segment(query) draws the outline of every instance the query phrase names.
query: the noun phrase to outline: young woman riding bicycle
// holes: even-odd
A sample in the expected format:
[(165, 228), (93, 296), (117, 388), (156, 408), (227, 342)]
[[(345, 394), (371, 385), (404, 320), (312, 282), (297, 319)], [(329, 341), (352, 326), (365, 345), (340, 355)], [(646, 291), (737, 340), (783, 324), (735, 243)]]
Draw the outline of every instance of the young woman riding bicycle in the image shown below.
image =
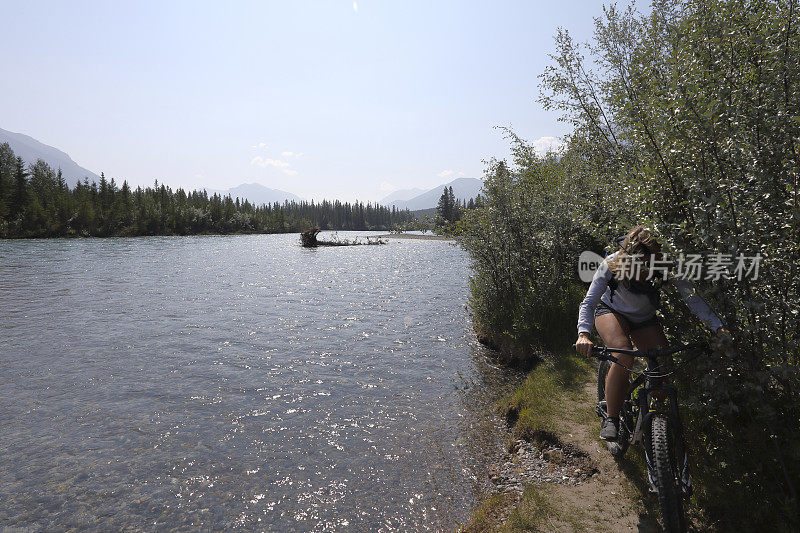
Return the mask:
[[(661, 258), (661, 246), (648, 229), (637, 226), (626, 235), (619, 250), (607, 257), (596, 271), (586, 295), (579, 308), (578, 338), (575, 344), (576, 350), (583, 355), (590, 356), (593, 344), (589, 337), (593, 324), (606, 346), (614, 348), (632, 349), (631, 341), (641, 350), (660, 347), (667, 348), (669, 343), (655, 314), (659, 304), (658, 288), (649, 279), (647, 265), (656, 264)], [(630, 371), (619, 365), (612, 365), (608, 373), (605, 390), (608, 418), (603, 420), (600, 437), (605, 440), (617, 440), (619, 428), (619, 414), (625, 397)], [(672, 278), (667, 280), (676, 286), (687, 305), (711, 330), (719, 334), (726, 331), (719, 318), (702, 298), (696, 294), (690, 280)], [(628, 355), (619, 355), (618, 359), (627, 368), (632, 368), (633, 358)], [(641, 268), (635, 268), (636, 261)]]

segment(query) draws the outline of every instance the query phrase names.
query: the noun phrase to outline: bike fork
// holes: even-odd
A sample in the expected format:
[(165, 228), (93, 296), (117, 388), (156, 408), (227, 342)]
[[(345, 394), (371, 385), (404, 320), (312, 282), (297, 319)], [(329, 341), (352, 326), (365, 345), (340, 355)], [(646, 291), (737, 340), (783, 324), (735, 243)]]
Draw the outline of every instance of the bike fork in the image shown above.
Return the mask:
[[(681, 470), (681, 490), (684, 497), (689, 498), (692, 494), (693, 490), (691, 477), (689, 472), (688, 463), (688, 454), (684, 452)], [(654, 469), (652, 463), (650, 450), (647, 450), (645, 454), (648, 478), (650, 493), (658, 493), (653, 474)]]
[(681, 485), (682, 493), (685, 498), (689, 498), (692, 494), (693, 490), (691, 477), (689, 472), (688, 459), (688, 455), (686, 451), (684, 451), (683, 458), (683, 464), (681, 470)]
[(677, 399), (673, 392), (670, 396), (672, 411), (671, 419), (674, 426), (676, 439), (675, 441), (676, 463), (676, 468), (679, 468), (679, 473), (681, 492), (684, 498), (688, 499), (692, 494), (693, 490), (691, 477), (689, 471), (688, 451), (684, 437), (683, 427), (677, 407)]
[(653, 474), (654, 468), (651, 456), (651, 445), (649, 436), (646, 440), (645, 455), (647, 471), (649, 487), (649, 491), (652, 493), (658, 493), (658, 491)]

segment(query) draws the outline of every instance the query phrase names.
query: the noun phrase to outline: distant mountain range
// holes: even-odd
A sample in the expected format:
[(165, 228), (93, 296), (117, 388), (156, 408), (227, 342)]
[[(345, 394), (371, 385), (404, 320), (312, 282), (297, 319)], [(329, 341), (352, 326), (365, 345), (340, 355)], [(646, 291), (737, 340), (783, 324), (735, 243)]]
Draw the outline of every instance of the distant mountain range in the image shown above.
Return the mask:
[(475, 178), (459, 178), (450, 182), (438, 186), (415, 196), (408, 197), (408, 194), (420, 190), (414, 189), (396, 191), (391, 194), (378, 203), (389, 206), (394, 206), (399, 209), (403, 209), (407, 208), (412, 211), (434, 208), (436, 207), (445, 187), (453, 187), (454, 196), (458, 199), (467, 201), (471, 198), (474, 198), (480, 194), (483, 186), (483, 181)]
[[(29, 136), (0, 129), (0, 144), (7, 142), (16, 155), (22, 158), (27, 165), (32, 164), (41, 159), (48, 163), (54, 170), (61, 169), (63, 176), (71, 188), (76, 182), (87, 177), (92, 181), (99, 181), (100, 177), (95, 173), (78, 165), (65, 152), (41, 142)], [(230, 194), (232, 198), (248, 199), (252, 203), (258, 205), (277, 202), (282, 203), (286, 200), (302, 201), (300, 197), (288, 192), (273, 189), (254, 183), (240, 185), (226, 190), (207, 190), (208, 194), (218, 193), (224, 196)]]
[[(77, 180), (82, 180), (86, 177), (94, 181), (100, 181), (98, 175), (74, 162), (67, 153), (47, 145), (29, 136), (0, 129), (0, 144), (7, 142), (17, 156), (22, 157), (26, 164), (31, 164), (41, 159), (48, 163), (53, 169), (61, 169), (66, 182), (72, 187)], [(455, 197), (466, 201), (480, 194), (483, 182), (474, 178), (460, 178), (427, 190), (415, 188), (394, 191), (377, 203), (413, 211), (435, 208), (445, 187), (452, 186)], [(286, 201), (302, 201), (301, 197), (289, 192), (269, 188), (256, 183), (248, 183), (225, 190), (206, 189), (209, 194), (217, 193), (223, 196), (229, 195), (234, 198), (246, 199), (256, 205), (278, 203)]]
[(425, 189), (417, 188), (413, 188), (411, 189), (398, 190), (393, 192), (378, 202), (379, 204), (386, 205), (390, 205), (394, 202), (403, 201), (407, 201), (427, 191)]
[(300, 202), (302, 198), (294, 194), (284, 191), (268, 188), (262, 185), (254, 183), (240, 185), (226, 190), (219, 190), (205, 189), (209, 195), (217, 193), (224, 197), (229, 195), (234, 199), (238, 197), (242, 200), (246, 199), (257, 206), (263, 204), (284, 203), (285, 200)]
[(85, 177), (95, 181), (100, 179), (98, 175), (91, 171), (80, 166), (72, 160), (68, 154), (56, 148), (44, 144), (29, 136), (0, 129), (0, 144), (7, 142), (16, 155), (24, 160), (26, 165), (32, 164), (41, 159), (48, 163), (54, 170), (61, 169), (65, 180), (72, 188), (77, 180), (81, 180)]

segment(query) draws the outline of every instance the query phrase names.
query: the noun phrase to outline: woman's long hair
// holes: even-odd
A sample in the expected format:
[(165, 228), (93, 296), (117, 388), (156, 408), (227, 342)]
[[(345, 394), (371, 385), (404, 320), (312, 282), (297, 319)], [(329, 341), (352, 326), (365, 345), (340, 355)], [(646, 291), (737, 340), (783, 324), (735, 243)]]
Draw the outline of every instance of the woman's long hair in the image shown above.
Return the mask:
[(636, 226), (630, 230), (623, 240), (618, 254), (613, 260), (607, 260), (608, 267), (625, 286), (629, 286), (630, 282), (629, 275), (631, 274), (630, 257), (635, 255), (646, 256), (650, 254), (657, 254), (661, 252), (661, 245), (648, 229), (642, 226)]

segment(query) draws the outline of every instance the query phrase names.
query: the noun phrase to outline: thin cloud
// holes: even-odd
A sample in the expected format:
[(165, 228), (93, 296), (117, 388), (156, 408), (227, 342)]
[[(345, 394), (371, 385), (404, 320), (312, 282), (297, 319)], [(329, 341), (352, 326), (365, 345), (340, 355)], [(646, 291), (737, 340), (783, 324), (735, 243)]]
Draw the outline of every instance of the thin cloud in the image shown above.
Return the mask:
[(296, 170), (290, 168), (290, 163), (285, 161), (268, 158), (262, 158), (261, 156), (257, 156), (251, 159), (251, 166), (259, 166), (265, 168), (272, 167), (278, 169), (285, 174), (292, 176), (299, 174)]
[(463, 176), (466, 174), (462, 171), (458, 171), (447, 169), (448, 170), (444, 170), (437, 174), (438, 177), (442, 178), (446, 178), (454, 175), (459, 176)]
[(264, 149), (268, 147), (268, 145), (267, 144), (263, 142), (259, 142), (258, 144), (252, 146), (253, 149)]
[(380, 190), (384, 192), (392, 192), (397, 190), (399, 189), (395, 186), (383, 180), (380, 184)]
[(554, 137), (546, 136), (535, 140), (532, 144), (537, 154), (542, 155), (551, 152), (559, 152), (563, 148), (564, 144), (563, 142)]
[(304, 154), (301, 152), (300, 152), (285, 151), (281, 153), (281, 156), (285, 158), (298, 158), (302, 156)]
[(251, 165), (253, 166), (270, 167), (285, 168), (291, 165), (287, 162), (279, 160), (267, 158), (262, 158), (261, 156), (257, 156), (251, 159)]

